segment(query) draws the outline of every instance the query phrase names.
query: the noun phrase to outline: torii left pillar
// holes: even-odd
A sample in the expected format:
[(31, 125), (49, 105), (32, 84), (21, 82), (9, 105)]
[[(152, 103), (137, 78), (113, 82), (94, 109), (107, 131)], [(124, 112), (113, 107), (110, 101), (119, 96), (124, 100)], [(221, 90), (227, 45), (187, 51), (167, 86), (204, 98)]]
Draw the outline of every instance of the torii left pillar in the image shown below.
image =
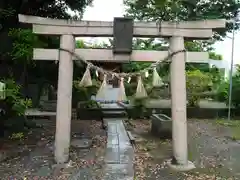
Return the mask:
[[(71, 135), (71, 126), (72, 104), (72, 92), (73, 70), (73, 58), (71, 54), (67, 52), (63, 51), (60, 52), (59, 63), (58, 85), (57, 98), (57, 107), (56, 124), (55, 147), (55, 161), (58, 163), (64, 163), (68, 161), (69, 157), (69, 151)], [(60, 46), (62, 49), (66, 49), (72, 52), (74, 52), (75, 46), (75, 39), (73, 35), (61, 35), (60, 42)]]

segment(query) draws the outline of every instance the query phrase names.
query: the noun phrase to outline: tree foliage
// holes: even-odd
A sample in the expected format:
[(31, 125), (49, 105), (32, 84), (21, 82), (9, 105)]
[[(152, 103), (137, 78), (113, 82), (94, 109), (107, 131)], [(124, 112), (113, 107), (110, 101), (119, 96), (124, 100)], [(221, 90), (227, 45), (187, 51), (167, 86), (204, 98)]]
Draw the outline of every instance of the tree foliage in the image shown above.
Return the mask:
[[(2, 0), (0, 3), (0, 35), (1, 43), (5, 45), (0, 47), (0, 59), (1, 67), (0, 73), (1, 77), (9, 78), (14, 78), (16, 82), (22, 84), (25, 92), (29, 81), (41, 77), (41, 81), (53, 81), (52, 83), (57, 80), (57, 65), (52, 62), (41, 62), (41, 65), (33, 66), (32, 55), (33, 49), (34, 47), (49, 48), (59, 48), (59, 37), (54, 37), (40, 36), (36, 35), (31, 32), (31, 25), (19, 23), (18, 18), (18, 14), (22, 14), (40, 16), (45, 17), (69, 19), (77, 18), (80, 19), (86, 7), (92, 3), (92, 0), (67, 0), (59, 1), (49, 0), (45, 1), (41, 0), (37, 1), (13, 0), (8, 1), (6, 0)], [(69, 14), (70, 11), (74, 13)]]
[(240, 67), (237, 68), (237, 73), (233, 76), (232, 83), (232, 105), (239, 108), (240, 106), (240, 95), (239, 97), (240, 89)]
[(2, 13), (6, 10), (10, 10), (16, 15), (20, 13), (22, 14), (33, 15), (56, 18), (56, 17), (65, 19), (67, 18), (71, 18), (71, 15), (67, 11), (72, 10), (75, 14), (76, 15), (81, 18), (86, 7), (92, 3), (92, 0), (64, 0), (60, 1), (50, 0), (28, 1), (22, 0), (2, 0), (0, 4), (0, 6)]
[(25, 112), (28, 107), (31, 107), (32, 103), (30, 99), (25, 99), (22, 95), (20, 91), (20, 87), (15, 81), (11, 79), (3, 80), (3, 81), (6, 85), (6, 98), (1, 100), (0, 101), (0, 137), (4, 136), (6, 131), (13, 132), (17, 132), (21, 131), (26, 127), (27, 127), (25, 116)]
[[(240, 67), (238, 66), (237, 65), (237, 70), (235, 74), (233, 75), (232, 80), (232, 91), (231, 106), (238, 108), (240, 107), (240, 95), (239, 97), (240, 91)], [(229, 104), (229, 83), (230, 85), (229, 78), (227, 81), (223, 81), (220, 85), (217, 91), (217, 100), (221, 101), (222, 102), (226, 102), (224, 103)]]
[(223, 59), (222, 55), (217, 54), (214, 52), (209, 52), (209, 58), (215, 60), (223, 60)]
[[(11, 51), (12, 47), (12, 41), (11, 37), (7, 37), (10, 30), (14, 30), (11, 28), (18, 28), (31, 29), (31, 25), (23, 25), (18, 22), (18, 14), (22, 14), (39, 16), (46, 17), (56, 18), (69, 19), (76, 18), (80, 19), (86, 7), (92, 3), (92, 0), (65, 0), (61, 1), (47, 0), (32, 1), (18, 0), (2, 0), (0, 3), (0, 34), (1, 42), (6, 45), (0, 47), (0, 53), (4, 54)], [(69, 12), (70, 11), (74, 12), (72, 16)], [(47, 38), (42, 38), (46, 41)], [(6, 59), (6, 56), (2, 57)]]
[[(194, 20), (217, 19), (237, 19), (237, 15), (239, 10), (240, 5), (240, 1), (230, 0), (205, 1), (187, 0), (179, 0), (175, 1), (171, 0), (154, 0), (150, 1), (146, 0), (125, 0), (124, 2), (127, 8), (127, 12), (126, 16), (130, 16), (137, 20), (152, 21), (185, 21)], [(198, 102), (200, 97), (198, 93), (202, 93), (204, 90), (208, 90), (210, 84), (219, 85), (222, 80), (222, 76), (217, 68), (209, 68), (208, 64), (196, 64), (186, 63), (187, 77), (187, 85), (189, 93), (188, 94), (189, 105), (196, 106)], [(233, 27), (233, 23), (227, 23), (227, 27), (224, 29), (218, 29), (214, 30), (214, 38), (210, 40), (206, 41), (194, 40), (189, 41), (185, 41), (185, 47), (187, 51), (209, 52), (209, 58), (216, 60), (222, 60), (222, 56), (215, 53), (212, 45), (217, 41), (225, 37), (226, 33), (232, 31)], [(169, 64), (162, 64), (159, 73), (162, 76), (168, 76), (169, 72)], [(238, 21), (234, 28), (239, 29)]]
[(30, 63), (34, 61), (32, 61), (33, 53), (33, 47), (39, 46), (46, 47), (47, 45), (42, 42), (37, 35), (33, 34), (31, 29), (24, 29), (18, 28), (14, 28), (9, 30), (8, 35), (9, 36), (12, 38), (13, 42), (12, 51), (10, 52), (10, 56), (11, 54), (13, 60), (22, 60), (19, 62), (24, 63)]
[[(0, 5), (0, 34), (1, 42), (6, 45), (0, 47), (0, 53), (5, 54), (11, 51), (12, 45), (12, 40), (8, 37), (8, 33), (9, 29), (14, 28), (31, 28), (31, 25), (23, 25), (18, 22), (18, 14), (22, 14), (40, 16), (44, 17), (59, 18), (67, 19), (74, 18), (81, 18), (84, 11), (86, 7), (92, 3), (92, 0), (64, 0), (62, 1), (48, 0), (30, 1), (22, 0), (1, 0)], [(69, 10), (70, 11), (74, 12), (75, 16), (69, 14)], [(6, 56), (2, 57), (6, 59)]]
[[(240, 4), (239, 0), (219, 0), (211, 1), (199, 0), (201, 1), (193, 0), (154, 0), (150, 1), (146, 0), (125, 0), (124, 2), (127, 8), (127, 15), (139, 20), (156, 21), (162, 21), (185, 20), (185, 21), (192, 20), (215, 19), (236, 19), (239, 10)], [(226, 29), (222, 30), (216, 30), (216, 37), (220, 38), (222, 36), (226, 35), (226, 32), (231, 31), (233, 28), (232, 23), (228, 24)], [(238, 23), (236, 27), (238, 29)]]
[(193, 71), (189, 71), (187, 72), (186, 81), (187, 90), (188, 98), (188, 105), (191, 106), (197, 106), (200, 99), (200, 98), (199, 94), (209, 89), (207, 88), (212, 85), (211, 77), (208, 74), (204, 73), (199, 70), (195, 70)]
[[(36, 61), (37, 66), (35, 66), (32, 60), (32, 56), (33, 48), (36, 47), (59, 48), (59, 38), (55, 37), (44, 37), (33, 34), (31, 29), (31, 25), (18, 23), (18, 14), (22, 14), (65, 19), (80, 19), (86, 7), (92, 3), (92, 0), (64, 0), (60, 1), (50, 0), (40, 0), (36, 1), (24, 0), (0, 0), (0, 37), (1, 41), (0, 52), (0, 79), (7, 79), (6, 83), (7, 85), (7, 97), (5, 100), (1, 100), (0, 105), (1, 114), (0, 117), (0, 132), (3, 136), (3, 131), (12, 129), (19, 131), (19, 127), (26, 128), (26, 120), (24, 115), (27, 108), (31, 105), (30, 101), (26, 98), (27, 94), (23, 92), (27, 89), (27, 85), (32, 82), (38, 85), (40, 90), (47, 80), (48, 83), (56, 85), (57, 79), (57, 65), (53, 62), (42, 62), (39, 65)], [(73, 11), (72, 15), (68, 12)]]

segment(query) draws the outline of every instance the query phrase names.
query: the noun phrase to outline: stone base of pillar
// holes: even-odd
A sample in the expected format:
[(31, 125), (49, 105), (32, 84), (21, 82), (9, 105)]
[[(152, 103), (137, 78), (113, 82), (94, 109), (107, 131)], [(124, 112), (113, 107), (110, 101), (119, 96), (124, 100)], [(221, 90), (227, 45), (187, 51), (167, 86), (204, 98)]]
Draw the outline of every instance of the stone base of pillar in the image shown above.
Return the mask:
[(172, 160), (168, 160), (167, 163), (168, 167), (173, 170), (176, 171), (181, 171), (179, 172), (184, 171), (189, 171), (196, 168), (194, 164), (190, 161), (187, 161), (189, 162), (185, 165), (180, 165), (172, 164)]

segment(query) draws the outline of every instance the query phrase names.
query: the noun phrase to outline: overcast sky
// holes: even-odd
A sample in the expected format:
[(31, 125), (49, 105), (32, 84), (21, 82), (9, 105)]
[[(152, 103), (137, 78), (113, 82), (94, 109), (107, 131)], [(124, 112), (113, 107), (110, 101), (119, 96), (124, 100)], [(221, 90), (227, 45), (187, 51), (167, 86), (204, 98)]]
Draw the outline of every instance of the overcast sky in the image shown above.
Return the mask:
[[(91, 20), (112, 21), (114, 17), (119, 17), (123, 16), (124, 11), (123, 0), (94, 0), (93, 3), (93, 7), (89, 7), (87, 8), (83, 18), (85, 20)], [(223, 42), (218, 42), (215, 46), (216, 48), (216, 52), (223, 55), (224, 60), (228, 61), (230, 64), (231, 58), (232, 41), (230, 38), (226, 38)], [(234, 47), (235, 51), (234, 56), (234, 63), (240, 63), (240, 56), (239, 58), (240, 53), (239, 48), (240, 50), (240, 34), (236, 32), (235, 39), (235, 43)], [(230, 37), (233, 34), (229, 34)]]

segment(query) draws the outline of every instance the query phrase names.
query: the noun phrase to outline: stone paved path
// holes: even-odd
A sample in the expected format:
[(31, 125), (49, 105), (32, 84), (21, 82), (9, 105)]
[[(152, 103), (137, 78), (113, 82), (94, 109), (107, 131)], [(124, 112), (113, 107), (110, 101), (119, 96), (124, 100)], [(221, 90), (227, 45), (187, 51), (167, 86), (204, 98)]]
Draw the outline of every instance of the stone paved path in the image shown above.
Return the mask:
[[(134, 153), (132, 145), (130, 143), (129, 138), (125, 129), (123, 122), (123, 118), (119, 119), (115, 118), (108, 118), (104, 119), (107, 124), (108, 129), (107, 140), (107, 146), (105, 160), (106, 165), (103, 178), (103, 180), (133, 180), (134, 178), (133, 161), (134, 157)], [(102, 100), (106, 101), (113, 100), (117, 101), (118, 99), (118, 94), (119, 88), (114, 88), (113, 89), (111, 85), (108, 85), (105, 90), (105, 98)], [(101, 104), (102, 109), (116, 109), (118, 108), (123, 109), (116, 103), (113, 103), (109, 104)]]
[(103, 179), (106, 180), (133, 180), (134, 177), (133, 164), (134, 153), (132, 145), (131, 145), (126, 131), (123, 123), (123, 119), (106, 119), (108, 126), (108, 131), (107, 148), (105, 160), (106, 164), (106, 169), (105, 171), (106, 173)]

